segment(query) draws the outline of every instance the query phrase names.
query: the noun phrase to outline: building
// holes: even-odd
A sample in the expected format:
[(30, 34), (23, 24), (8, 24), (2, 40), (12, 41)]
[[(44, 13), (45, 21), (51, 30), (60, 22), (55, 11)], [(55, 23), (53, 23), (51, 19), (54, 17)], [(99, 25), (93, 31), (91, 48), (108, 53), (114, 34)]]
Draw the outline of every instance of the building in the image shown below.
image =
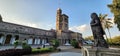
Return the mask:
[(62, 15), (62, 11), (59, 7), (57, 10), (56, 21), (56, 30), (50, 29), (52, 30), (47, 30), (35, 28), (22, 25), (15, 24), (13, 23), (5, 22), (3, 21), (1, 15), (0, 18), (0, 43), (4, 45), (5, 44), (13, 44), (15, 40), (19, 40), (22, 41), (26, 40), (28, 44), (45, 44), (51, 42), (49, 41), (53, 39), (57, 39), (59, 40), (61, 45), (66, 45), (64, 44), (71, 42), (69, 41), (73, 39), (82, 40), (82, 34), (80, 33), (74, 32), (69, 30), (69, 20), (68, 22), (69, 18), (68, 20), (69, 17), (67, 15), (63, 14)]

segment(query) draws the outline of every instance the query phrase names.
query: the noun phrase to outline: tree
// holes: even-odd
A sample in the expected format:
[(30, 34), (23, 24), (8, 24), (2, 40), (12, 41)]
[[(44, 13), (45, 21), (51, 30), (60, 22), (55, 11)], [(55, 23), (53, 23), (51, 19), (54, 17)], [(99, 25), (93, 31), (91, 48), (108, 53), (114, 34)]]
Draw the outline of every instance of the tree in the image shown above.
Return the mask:
[(74, 40), (70, 40), (72, 41), (70, 42), (73, 47), (75, 48), (79, 48), (79, 44), (77, 40), (76, 39), (72, 39)]
[(93, 41), (93, 39), (94, 41), (93, 36), (88, 36), (83, 39), (88, 40), (89, 40)]
[(56, 48), (59, 47), (59, 41), (56, 39), (55, 39), (51, 41), (51, 43), (54, 49), (58, 49)]
[[(113, 23), (110, 21), (113, 19), (106, 18), (107, 16), (107, 14), (102, 14), (104, 15), (100, 14), (99, 15), (99, 16), (102, 26), (104, 30), (107, 29), (109, 34), (110, 39), (111, 39), (110, 28), (112, 28), (113, 27)], [(108, 41), (108, 39), (106, 33), (105, 33), (107, 41)], [(112, 43), (112, 40), (111, 41)]]
[(113, 0), (112, 4), (107, 5), (111, 10), (111, 11), (114, 15), (114, 21), (117, 26), (117, 27), (119, 30), (120, 32), (120, 0)]
[(114, 46), (119, 46), (120, 48), (120, 36), (114, 36), (116, 37), (112, 37), (112, 44), (111, 42), (107, 42), (111, 45)]
[(14, 43), (14, 48), (16, 49), (19, 44), (19, 40), (16, 40)]

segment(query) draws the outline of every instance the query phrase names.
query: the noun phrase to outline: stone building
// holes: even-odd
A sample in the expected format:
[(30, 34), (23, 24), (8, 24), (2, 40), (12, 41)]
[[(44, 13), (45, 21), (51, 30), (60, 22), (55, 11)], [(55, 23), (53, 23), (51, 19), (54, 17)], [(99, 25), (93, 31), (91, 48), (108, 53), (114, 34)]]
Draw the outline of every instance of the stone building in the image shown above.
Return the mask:
[(69, 28), (68, 23), (69, 25), (68, 18), (70, 17), (66, 16), (68, 15), (62, 14), (62, 10), (60, 8), (57, 10), (56, 21), (56, 30), (50, 29), (52, 30), (47, 30), (35, 28), (27, 26), (15, 24), (13, 23), (5, 22), (3, 21), (1, 15), (0, 18), (0, 43), (3, 44), (13, 44), (15, 40), (19, 40), (22, 41), (26, 40), (28, 44), (45, 44), (50, 42), (50, 40), (54, 39), (58, 39), (60, 41), (61, 45), (66, 45), (64, 44), (71, 42), (69, 41), (73, 39), (82, 40), (82, 34), (80, 33), (74, 32), (69, 30)]
[(69, 44), (70, 42), (70, 40), (75, 39), (79, 41), (83, 40), (82, 39), (82, 34), (80, 33), (74, 32), (69, 30), (69, 23), (68, 19), (69, 21), (68, 17), (69, 18), (66, 14), (62, 14), (62, 10), (59, 8), (57, 9), (56, 22), (56, 37), (62, 45), (64, 43), (65, 44)]

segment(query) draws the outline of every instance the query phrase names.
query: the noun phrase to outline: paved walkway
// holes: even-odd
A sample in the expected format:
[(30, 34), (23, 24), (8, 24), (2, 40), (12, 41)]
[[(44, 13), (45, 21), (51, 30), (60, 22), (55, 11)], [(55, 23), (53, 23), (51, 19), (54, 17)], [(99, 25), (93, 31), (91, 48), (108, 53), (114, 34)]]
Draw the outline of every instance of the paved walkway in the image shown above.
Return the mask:
[(51, 56), (82, 56), (82, 54), (81, 53), (69, 52), (58, 52), (60, 53), (55, 53), (49, 55)]
[(76, 49), (70, 46), (60, 46), (59, 48), (62, 50), (59, 52), (50, 53), (40, 54), (28, 55), (24, 55), (27, 56), (82, 56), (81, 51), (81, 49)]

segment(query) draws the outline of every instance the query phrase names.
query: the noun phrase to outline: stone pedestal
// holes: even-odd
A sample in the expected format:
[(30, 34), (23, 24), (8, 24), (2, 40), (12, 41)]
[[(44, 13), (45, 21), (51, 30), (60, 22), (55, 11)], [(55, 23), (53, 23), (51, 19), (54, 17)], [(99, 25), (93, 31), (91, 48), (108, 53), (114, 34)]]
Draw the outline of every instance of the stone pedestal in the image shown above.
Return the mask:
[(88, 50), (89, 56), (120, 56), (120, 49), (111, 49), (107, 48), (109, 49), (105, 48), (92, 48), (94, 49), (91, 48), (86, 49)]

